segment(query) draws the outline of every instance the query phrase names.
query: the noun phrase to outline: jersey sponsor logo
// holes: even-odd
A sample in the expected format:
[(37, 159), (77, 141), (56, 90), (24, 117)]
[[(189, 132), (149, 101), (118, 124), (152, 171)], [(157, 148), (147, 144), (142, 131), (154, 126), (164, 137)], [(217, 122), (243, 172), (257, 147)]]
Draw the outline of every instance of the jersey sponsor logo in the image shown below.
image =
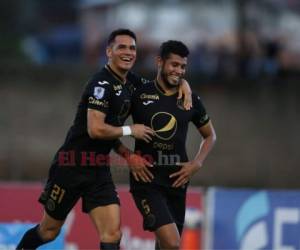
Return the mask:
[(143, 105), (147, 106), (148, 105), (154, 103), (154, 101), (150, 100), (142, 102), (143, 104)]
[(106, 81), (105, 81), (98, 81), (98, 84), (101, 85), (106, 85), (110, 83)]
[(143, 92), (140, 96), (140, 99), (144, 100), (145, 99), (155, 100), (159, 100), (159, 95), (155, 94), (151, 95), (144, 93)]
[(153, 144), (153, 148), (156, 149), (163, 150), (167, 150), (171, 151), (169, 150), (174, 150), (174, 144), (163, 143), (159, 142), (154, 142)]
[(105, 89), (102, 87), (95, 87), (94, 90), (94, 97), (97, 99), (101, 99), (104, 95)]
[(122, 90), (122, 85), (118, 84), (119, 85), (113, 85), (113, 89), (116, 91)]
[(115, 94), (116, 96), (120, 96), (122, 92), (122, 85), (118, 84), (119, 85), (113, 85), (113, 89), (116, 91)]
[(103, 106), (101, 107), (107, 108), (108, 106), (108, 102), (104, 100), (102, 101), (98, 100), (93, 97), (89, 97), (88, 102), (89, 104), (93, 104), (99, 106)]
[(154, 131), (156, 136), (161, 139), (164, 140), (169, 140), (175, 135), (177, 128), (177, 121), (175, 117), (171, 114), (166, 112), (159, 112), (155, 114), (154, 114), (151, 119), (151, 127)]

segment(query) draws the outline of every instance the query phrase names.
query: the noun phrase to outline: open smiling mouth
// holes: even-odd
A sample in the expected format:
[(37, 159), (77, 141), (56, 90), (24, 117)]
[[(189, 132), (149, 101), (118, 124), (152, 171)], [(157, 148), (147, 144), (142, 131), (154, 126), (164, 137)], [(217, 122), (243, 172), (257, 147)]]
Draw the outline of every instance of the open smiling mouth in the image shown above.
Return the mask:
[(178, 82), (180, 78), (179, 76), (172, 75), (168, 75), (170, 76), (168, 77), (174, 81)]
[(127, 57), (123, 56), (125, 57), (120, 57), (121, 60), (125, 62), (129, 63), (133, 61), (133, 58), (129, 57)]

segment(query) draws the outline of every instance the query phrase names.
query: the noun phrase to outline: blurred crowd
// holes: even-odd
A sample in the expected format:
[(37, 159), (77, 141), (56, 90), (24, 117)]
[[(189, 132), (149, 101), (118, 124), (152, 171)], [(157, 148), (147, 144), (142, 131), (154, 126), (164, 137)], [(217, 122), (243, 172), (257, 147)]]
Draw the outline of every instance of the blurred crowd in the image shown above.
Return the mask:
[[(120, 27), (128, 27), (138, 34), (138, 56), (136, 68), (148, 71), (153, 71), (155, 67), (154, 60), (159, 44), (168, 37), (169, 32), (160, 32), (164, 34), (159, 36), (159, 26), (151, 27), (152, 20), (146, 14), (151, 3), (141, 5), (137, 2), (126, 1), (123, 5), (117, 0), (83, 0), (78, 2), (70, 1), (64, 1), (64, 5), (58, 4), (42, 5), (39, 25), (34, 32), (24, 34), (22, 41), (22, 50), (26, 57), (36, 64), (71, 63), (84, 63), (94, 67), (105, 63), (106, 59), (105, 54), (106, 38), (112, 29)], [(294, 48), (291, 44), (289, 33), (277, 32), (267, 34), (261, 27), (248, 27), (242, 33), (236, 31), (236, 27), (232, 25), (213, 33), (206, 27), (212, 25), (207, 23), (205, 28), (199, 27), (197, 23), (188, 23), (192, 19), (186, 19), (191, 13), (185, 14), (198, 6), (194, 3), (185, 5), (186, 9), (182, 11), (180, 6), (176, 9), (173, 4), (173, 9), (166, 8), (169, 12), (160, 11), (160, 15), (166, 15), (166, 20), (181, 23), (177, 28), (175, 23), (166, 24), (162, 18), (163, 27), (171, 27), (170, 38), (183, 39), (188, 45), (191, 51), (189, 62), (189, 72), (197, 73), (207, 77), (242, 75), (254, 79), (263, 75), (275, 76), (283, 72), (300, 71), (300, 63), (297, 58), (300, 54), (300, 48)], [(228, 12), (224, 11), (224, 17), (214, 16), (215, 26), (220, 26), (234, 6), (228, 3)], [(153, 7), (156, 14), (158, 8), (162, 9), (168, 5), (159, 6), (156, 2)], [(126, 22), (118, 21), (122, 16), (126, 16)], [(213, 10), (217, 5), (208, 7)], [(175, 1), (178, 5), (182, 1)], [(170, 17), (172, 12), (175, 18)], [(171, 1), (165, 1), (167, 5)], [(186, 29), (180, 30), (181, 26)], [(216, 5), (221, 2), (217, 0)], [(203, 1), (205, 7), (207, 2)], [(155, 34), (154, 29), (158, 29)], [(158, 18), (154, 16), (157, 22)], [(234, 2), (233, 0), (226, 3)]]

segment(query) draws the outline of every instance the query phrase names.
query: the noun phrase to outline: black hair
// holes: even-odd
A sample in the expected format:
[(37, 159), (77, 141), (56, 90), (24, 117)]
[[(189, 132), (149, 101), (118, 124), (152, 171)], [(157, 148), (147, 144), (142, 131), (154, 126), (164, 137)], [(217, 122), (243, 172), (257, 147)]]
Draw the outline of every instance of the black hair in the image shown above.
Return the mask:
[(131, 37), (136, 41), (136, 36), (134, 32), (128, 29), (119, 29), (112, 31), (108, 38), (107, 43), (108, 46), (115, 40), (116, 36), (121, 35), (127, 35)]
[(161, 44), (159, 52), (159, 56), (163, 59), (167, 59), (170, 54), (172, 53), (178, 55), (182, 57), (186, 57), (189, 55), (189, 51), (186, 45), (180, 41), (173, 40), (169, 40)]

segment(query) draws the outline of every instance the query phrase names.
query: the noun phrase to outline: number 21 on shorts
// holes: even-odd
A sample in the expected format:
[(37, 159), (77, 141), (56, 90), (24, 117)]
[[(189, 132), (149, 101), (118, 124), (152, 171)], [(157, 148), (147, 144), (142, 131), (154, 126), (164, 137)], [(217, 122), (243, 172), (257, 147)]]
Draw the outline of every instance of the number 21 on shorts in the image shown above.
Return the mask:
[(56, 200), (58, 204), (61, 203), (62, 200), (65, 193), (65, 189), (64, 189), (60, 187), (56, 184), (55, 183), (51, 192), (50, 196), (55, 202)]

